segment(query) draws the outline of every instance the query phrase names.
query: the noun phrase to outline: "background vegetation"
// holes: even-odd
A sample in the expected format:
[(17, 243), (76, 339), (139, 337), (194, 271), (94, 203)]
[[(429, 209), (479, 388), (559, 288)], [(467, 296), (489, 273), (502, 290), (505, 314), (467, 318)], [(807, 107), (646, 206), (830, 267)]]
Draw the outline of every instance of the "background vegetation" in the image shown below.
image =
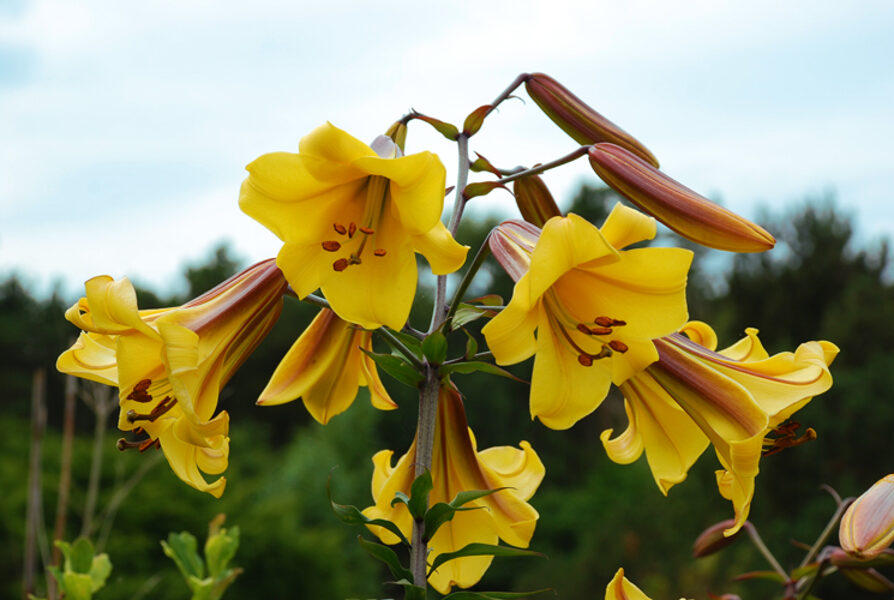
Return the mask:
[[(329, 511), (324, 488), (331, 471), (334, 499), (362, 507), (370, 504), (371, 454), (385, 447), (402, 454), (411, 441), (416, 418), (415, 393), (382, 375), (402, 409), (387, 414), (372, 409), (363, 390), (352, 408), (325, 427), (315, 424), (299, 403), (261, 409), (253, 403), (277, 363), (317, 310), (289, 298), (278, 325), (222, 394), (220, 406), (231, 413), (231, 450), (227, 489), (221, 501), (183, 485), (155, 455), (115, 451), (114, 416), (100, 421), (109, 431), (104, 443), (98, 509), (91, 537), (111, 558), (115, 569), (100, 599), (188, 597), (180, 577), (158, 544), (170, 531), (191, 530), (202, 540), (209, 520), (220, 511), (242, 530), (241, 546), (233, 563), (246, 569), (227, 594), (232, 598), (380, 598), (398, 594), (379, 583), (389, 577), (361, 551), (354, 538), (361, 532), (341, 525)], [(769, 352), (792, 350), (802, 341), (828, 338), (842, 350), (833, 367), (834, 387), (799, 413), (799, 421), (818, 430), (818, 441), (764, 459), (750, 518), (784, 565), (797, 563), (802, 555), (791, 540), (811, 543), (835, 508), (819, 484), (829, 483), (843, 495), (855, 495), (894, 468), (889, 441), (894, 417), (894, 302), (894, 287), (886, 276), (888, 240), (868, 242), (855, 239), (852, 217), (828, 197), (814, 197), (783, 213), (767, 213), (757, 220), (779, 238), (778, 248), (769, 254), (728, 256), (698, 250), (689, 293), (690, 316), (714, 324), (723, 345), (737, 340), (746, 326), (758, 327)], [(526, 385), (473, 373), (457, 377), (480, 448), (529, 440), (547, 465), (547, 478), (531, 502), (542, 514), (532, 546), (550, 559), (497, 559), (486, 577), (486, 589), (556, 588), (562, 598), (598, 597), (619, 565), (654, 598), (705, 597), (707, 590), (736, 592), (745, 597), (768, 597), (776, 588), (759, 582), (729, 583), (735, 574), (767, 567), (745, 541), (700, 562), (690, 558), (691, 541), (706, 527), (733, 514), (715, 490), (713, 457), (706, 452), (687, 480), (662, 497), (644, 462), (619, 467), (606, 458), (598, 436), (606, 428), (624, 427), (622, 400), (613, 394), (599, 410), (567, 432), (555, 432), (529, 420)], [(42, 449), (43, 522), (52, 530), (59, 482), (64, 379), (52, 366), (77, 333), (61, 316), (75, 298), (34, 298), (16, 276), (0, 283), (0, 374), (6, 405), (0, 416), (0, 490), (0, 597), (20, 598), (27, 492), (32, 378), (35, 369), (46, 368), (48, 425)], [(77, 403), (70, 508), (64, 537), (71, 540), (82, 531), (96, 416), (85, 403)], [(186, 270), (191, 298), (246, 265), (222, 246), (208, 261)], [(615, 200), (607, 190), (584, 187), (570, 208), (598, 223)], [(477, 246), (496, 221), (467, 222), (459, 234), (462, 242)], [(823, 599), (861, 597), (850, 584), (828, 581), (817, 592)], [(489, 288), (509, 299), (512, 282), (494, 265), (488, 265)], [(176, 305), (186, 300), (139, 289), (141, 307)], [(420, 325), (427, 319), (427, 306), (412, 317)], [(531, 374), (529, 362), (515, 369), (522, 378)], [(120, 489), (130, 481), (135, 485), (123, 501)], [(667, 235), (659, 244), (680, 243)]]

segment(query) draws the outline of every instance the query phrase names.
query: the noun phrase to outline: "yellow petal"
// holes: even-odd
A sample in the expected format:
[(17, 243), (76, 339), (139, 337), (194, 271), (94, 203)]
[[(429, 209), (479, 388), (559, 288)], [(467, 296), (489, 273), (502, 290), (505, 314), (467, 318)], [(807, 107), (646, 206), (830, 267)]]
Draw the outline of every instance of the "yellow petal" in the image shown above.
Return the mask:
[(534, 354), (537, 344), (534, 334), (537, 323), (538, 309), (530, 310), (521, 307), (520, 297), (514, 294), (512, 299), (508, 305), (482, 328), (482, 333), (485, 335), (488, 347), (493, 354), (496, 362), (501, 365), (514, 364), (525, 360)]
[[(487, 510), (473, 510), (456, 513), (454, 519), (442, 525), (429, 542), (432, 558), (443, 553), (456, 551), (471, 543), (497, 544), (498, 540), (491, 517), (487, 514)], [(477, 583), (483, 576), (492, 561), (492, 556), (471, 556), (449, 561), (440, 566), (428, 579), (433, 588), (442, 594), (447, 594), (453, 585), (467, 588)]]
[(117, 387), (118, 381), (118, 372), (116, 358), (116, 343), (113, 337), (101, 334), (81, 332), (72, 347), (60, 355), (55, 366), (60, 372)]
[(619, 568), (612, 580), (607, 586), (605, 596), (605, 600), (651, 600), (642, 591), (625, 577), (623, 568)]
[(376, 153), (371, 147), (328, 122), (316, 128), (299, 141), (299, 152), (316, 158), (325, 163), (336, 164), (350, 164), (364, 157), (375, 157)]
[[(369, 388), (371, 405), (380, 410), (392, 410), (397, 408), (397, 405), (391, 398), (379, 377), (375, 363), (368, 355), (362, 354), (360, 361), (361, 383)], [(371, 342), (372, 338), (372, 332), (360, 332), (359, 337), (361, 342), (359, 346), (371, 352), (372, 348)]]
[(649, 217), (642, 213), (617, 202), (599, 230), (603, 236), (614, 248), (620, 249), (637, 242), (653, 239), (658, 231), (654, 218)]
[[(599, 435), (609, 459), (618, 464), (630, 464), (636, 461), (642, 454), (644, 450), (644, 443), (637, 424), (637, 414), (632, 408), (630, 400), (625, 400), (625, 410), (628, 420), (628, 427), (616, 437), (612, 438), (613, 429), (606, 429)], [(630, 392), (629, 387), (630, 382), (627, 382), (626, 387), (621, 388), (627, 398)]]
[(457, 271), (464, 264), (469, 247), (460, 244), (452, 237), (447, 228), (438, 220), (433, 228), (423, 234), (412, 237), (412, 241), (415, 251), (423, 255), (430, 264), (433, 274), (438, 275), (444, 275)]

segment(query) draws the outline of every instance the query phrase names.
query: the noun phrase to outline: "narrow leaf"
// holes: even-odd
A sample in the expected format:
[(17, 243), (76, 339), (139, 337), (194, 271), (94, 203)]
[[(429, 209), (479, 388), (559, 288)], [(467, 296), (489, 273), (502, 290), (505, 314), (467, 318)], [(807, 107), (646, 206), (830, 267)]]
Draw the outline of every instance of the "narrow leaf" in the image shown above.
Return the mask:
[[(422, 341), (415, 336), (407, 333), (389, 329), (389, 332), (396, 337), (415, 355), (420, 358), (423, 356), (422, 351)], [(401, 351), (393, 346), (388, 338), (384, 336), (381, 336), (394, 350)]]
[(400, 561), (396, 553), (390, 548), (382, 544), (366, 540), (362, 536), (358, 536), (358, 541), (363, 549), (371, 556), (385, 563), (394, 577), (399, 580), (404, 579), (410, 582), (413, 578), (412, 573), (407, 569), (401, 565)]
[(430, 471), (426, 469), (425, 472), (414, 480), (411, 486), (410, 495), (408, 506), (410, 512), (414, 519), (422, 519), (424, 516), (428, 507), (428, 502), (429, 494), (433, 487), (433, 484)]
[(399, 490), (395, 492), (395, 497), (392, 499), (391, 504), (392, 507), (398, 503), (402, 503), (408, 506), (409, 502), (409, 497), (403, 492)]
[(470, 164), (470, 169), (475, 172), (490, 172), (498, 177), (502, 177), (502, 173), (486, 158), (479, 153), (475, 152), (477, 159)]
[(468, 359), (473, 356), (478, 352), (478, 345), (477, 341), (473, 335), (465, 329), (462, 330), (467, 335), (467, 340), (465, 352), (464, 357)]
[(483, 296), (471, 299), (468, 301), (469, 303), (480, 304), (487, 306), (500, 306), (504, 305), (504, 300), (500, 295), (496, 294), (489, 294)]
[(501, 600), (520, 599), (547, 592), (552, 591), (551, 587), (528, 592), (505, 592), (487, 591), (475, 592), (463, 590), (452, 593), (442, 598), (442, 600)]
[(411, 387), (417, 387), (424, 377), (409, 363), (404, 359), (394, 355), (371, 352), (361, 348), (361, 350), (375, 362), (383, 370), (395, 379), (400, 382)]
[(334, 513), (339, 520), (349, 525), (358, 525), (377, 526), (382, 527), (397, 536), (404, 545), (411, 545), (405, 536), (396, 524), (388, 520), (382, 519), (372, 519), (363, 514), (361, 510), (352, 505), (345, 505), (336, 503), (332, 500), (331, 493), (330, 482), (327, 480), (327, 495)]
[(463, 191), (463, 197), (468, 200), (474, 197), (487, 195), (496, 188), (501, 188), (506, 189), (504, 185), (499, 181), (487, 181), (485, 182), (475, 182), (467, 185)]
[(772, 581), (781, 584), (785, 583), (784, 579), (778, 572), (766, 570), (768, 571), (755, 571), (744, 573), (733, 578), (733, 581), (742, 581), (754, 579), (763, 579)]
[(445, 365), (440, 368), (440, 373), (442, 377), (453, 373), (467, 374), (479, 371), (512, 379), (519, 382), (526, 383), (526, 381), (517, 377), (506, 370), (496, 365), (482, 361), (462, 361)]
[(424, 121), (430, 125), (449, 140), (454, 141), (459, 137), (459, 131), (457, 127), (449, 123), (417, 113), (413, 118)]
[(447, 350), (447, 339), (441, 331), (434, 331), (423, 340), (421, 345), (423, 353), (428, 360), (434, 364), (442, 364), (446, 358)]
[(430, 568), (429, 573), (434, 572), (440, 565), (457, 558), (472, 556), (506, 556), (510, 557), (531, 556), (546, 557), (542, 553), (513, 547), (479, 543), (471, 543), (459, 550), (454, 552), (438, 554), (434, 559)]
[(426, 596), (427, 588), (415, 585), (410, 581), (406, 579), (400, 579), (402, 580), (391, 582), (384, 582), (387, 584), (400, 586), (404, 588), (405, 593), (404, 600), (426, 600)]
[(472, 306), (461, 302), (458, 308), (451, 319), (451, 324), (454, 329), (459, 328), (483, 317), (492, 317), (498, 314), (494, 311)]
[(463, 126), (463, 132), (465, 135), (470, 137), (479, 131), (487, 114), (493, 109), (493, 105), (482, 105), (471, 112), (464, 121)]

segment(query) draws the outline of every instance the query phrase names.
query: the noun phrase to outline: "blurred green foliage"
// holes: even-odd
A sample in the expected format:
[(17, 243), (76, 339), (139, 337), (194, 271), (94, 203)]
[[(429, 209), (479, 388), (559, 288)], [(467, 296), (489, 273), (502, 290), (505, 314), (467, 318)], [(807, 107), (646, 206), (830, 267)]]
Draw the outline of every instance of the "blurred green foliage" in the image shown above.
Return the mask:
[[(332, 470), (333, 497), (361, 507), (370, 503), (371, 454), (385, 447), (403, 454), (412, 440), (416, 417), (416, 394), (382, 375), (400, 410), (386, 413), (373, 410), (363, 390), (351, 409), (324, 427), (313, 422), (299, 403), (260, 408), (253, 403), (278, 362), (318, 309), (288, 298), (280, 322), (222, 393), (220, 406), (231, 413), (231, 452), (225, 496), (218, 501), (181, 483), (163, 463), (149, 470), (116, 512), (112, 528), (93, 535), (98, 551), (107, 552), (116, 566), (101, 598), (184, 597), (181, 578), (158, 544), (172, 531), (201, 531), (214, 515), (224, 511), (241, 532), (238, 563), (245, 570), (233, 584), (228, 597), (365, 598), (397, 596), (397, 590), (380, 586), (389, 575), (363, 553), (356, 541), (356, 531), (342, 525), (331, 513), (324, 487)], [(799, 421), (818, 430), (818, 441), (764, 459), (751, 517), (784, 566), (796, 564), (803, 554), (789, 540), (812, 543), (835, 506), (819, 485), (827, 482), (845, 495), (855, 495), (894, 468), (888, 439), (894, 420), (894, 343), (894, 289), (887, 275), (888, 248), (885, 239), (870, 245), (855, 238), (852, 217), (827, 198), (809, 198), (801, 205), (757, 220), (780, 239), (777, 249), (768, 254), (734, 256), (698, 249), (690, 280), (690, 315), (714, 325), (724, 346), (737, 340), (746, 326), (757, 326), (770, 353), (793, 349), (802, 341), (825, 338), (838, 344), (842, 353), (832, 368), (835, 386), (799, 413)], [(554, 432), (529, 419), (526, 384), (476, 373), (455, 376), (481, 448), (530, 441), (547, 467), (547, 477), (531, 502), (542, 514), (531, 548), (548, 554), (551, 559), (497, 559), (486, 577), (486, 589), (555, 588), (563, 598), (599, 597), (618, 566), (653, 598), (706, 597), (706, 591), (738, 593), (744, 597), (771, 597), (777, 590), (767, 582), (729, 583), (740, 572), (766, 568), (760, 556), (744, 541), (699, 562), (690, 557), (691, 543), (703, 529), (732, 515), (732, 507), (718, 495), (714, 482), (715, 458), (707, 451), (685, 481), (662, 497), (643, 459), (631, 466), (619, 466), (606, 459), (598, 436), (604, 429), (625, 427), (622, 399), (615, 393), (593, 414), (568, 431)], [(29, 434), (31, 372), (39, 365), (48, 369), (49, 426), (43, 450), (44, 521), (52, 522), (58, 483), (63, 377), (51, 370), (56, 357), (77, 334), (61, 315), (74, 298), (34, 298), (15, 276), (0, 284), (0, 372), (7, 402), (0, 419), (4, 448), (0, 472), (0, 596), (20, 598)], [(78, 535), (90, 460), (92, 414), (81, 404), (78, 411), (68, 540)], [(153, 456), (116, 452), (113, 433), (105, 445), (99, 508), (106, 506), (117, 488)], [(222, 245), (206, 263), (188, 267), (186, 288), (195, 296), (245, 266)], [(616, 199), (608, 190), (582, 187), (570, 208), (599, 224)], [(508, 302), (513, 282), (490, 260), (470, 294), (498, 293)], [(465, 221), (457, 238), (475, 248), (497, 220)], [(421, 301), (410, 319), (417, 328), (426, 327), (432, 294), (430, 276), (420, 282)], [(828, 581), (816, 591), (823, 598), (861, 598), (848, 582)], [(179, 304), (184, 298), (164, 298), (140, 289), (141, 307)], [(451, 339), (450, 356), (463, 353), (464, 336)], [(530, 362), (510, 369), (523, 379), (530, 376)], [(664, 232), (656, 243), (685, 245)], [(466, 327), (479, 336), (481, 321)]]

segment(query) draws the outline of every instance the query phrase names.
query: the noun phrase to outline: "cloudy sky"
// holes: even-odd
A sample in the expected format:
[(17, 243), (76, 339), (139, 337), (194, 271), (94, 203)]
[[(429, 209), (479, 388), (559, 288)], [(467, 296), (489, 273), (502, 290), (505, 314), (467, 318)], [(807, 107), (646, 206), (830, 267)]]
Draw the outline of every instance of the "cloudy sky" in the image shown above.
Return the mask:
[[(864, 236), (894, 235), (894, 68), (894, 4), (887, 0), (858, 2), (752, 0), (748, 2), (600, 0), (406, 2), (173, 0), (0, 0), (0, 277), (17, 270), (39, 291), (60, 279), (73, 294), (85, 279), (101, 272), (172, 290), (184, 263), (201, 260), (218, 240), (228, 239), (247, 261), (274, 255), (280, 244), (268, 231), (238, 211), (237, 198), (245, 164), (264, 152), (296, 149), (300, 136), (327, 120), (368, 142), (410, 107), (458, 123), (472, 109), (491, 100), (521, 71), (546, 71), (648, 145), (669, 175), (751, 217), (760, 204), (777, 207), (830, 189), (857, 215)], [(473, 141), (473, 149), (505, 166), (549, 161), (576, 146), (528, 101), (505, 103)], [(419, 122), (412, 125), (407, 151), (431, 149), (441, 154), (451, 176), (455, 164), (454, 148)], [(550, 173), (546, 180), (559, 198), (566, 198), (581, 180), (596, 181), (585, 161)], [(493, 194), (477, 210), (498, 210), (512, 199)]]

